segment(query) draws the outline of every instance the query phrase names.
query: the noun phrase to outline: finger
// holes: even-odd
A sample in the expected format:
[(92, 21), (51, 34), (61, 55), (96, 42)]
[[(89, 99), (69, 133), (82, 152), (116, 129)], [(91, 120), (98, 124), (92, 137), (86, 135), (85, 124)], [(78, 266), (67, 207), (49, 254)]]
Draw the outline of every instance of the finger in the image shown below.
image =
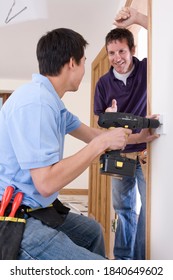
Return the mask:
[(129, 14), (130, 16), (130, 12), (129, 7), (123, 7), (122, 10), (123, 11)]
[(125, 10), (121, 10), (115, 18), (115, 20), (119, 21), (120, 20), (124, 20), (129, 18), (130, 17), (130, 13), (129, 12)]
[(114, 108), (117, 104), (117, 103), (116, 99), (113, 99), (112, 101), (112, 105)]
[(127, 134), (129, 136), (132, 132), (132, 130), (127, 128), (125, 128), (125, 134)]
[(114, 25), (117, 27), (122, 28), (124, 28), (125, 24), (123, 24), (123, 21), (114, 21), (113, 24)]
[(149, 143), (155, 140), (156, 139), (157, 139), (161, 136), (158, 134), (153, 134), (155, 135), (151, 135), (147, 137), (147, 143)]
[(126, 133), (125, 135), (126, 139), (126, 143), (127, 143), (129, 135), (129, 134)]
[(146, 116), (146, 118), (159, 119), (160, 115), (158, 114), (151, 114), (153, 115)]
[(116, 109), (117, 112), (117, 102), (114, 98), (112, 101), (112, 108)]
[(130, 13), (127, 12), (123, 10), (123, 11), (120, 12), (120, 16), (124, 19), (126, 19), (130, 17)]

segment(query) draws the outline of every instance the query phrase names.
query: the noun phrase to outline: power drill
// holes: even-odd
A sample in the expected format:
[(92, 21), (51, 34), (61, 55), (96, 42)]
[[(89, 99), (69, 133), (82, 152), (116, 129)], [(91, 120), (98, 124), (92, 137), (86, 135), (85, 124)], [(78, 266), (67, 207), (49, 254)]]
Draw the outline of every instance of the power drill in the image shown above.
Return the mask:
[[(129, 113), (113, 112), (104, 112), (99, 115), (98, 124), (99, 126), (103, 128), (120, 127), (131, 129), (156, 128), (157, 128), (161, 125), (160, 124), (159, 120), (155, 119), (151, 119), (139, 116), (134, 115)], [(113, 150), (111, 151), (107, 151), (103, 154), (100, 157), (100, 173), (102, 174), (114, 176), (134, 176), (136, 167), (137, 160), (127, 158), (120, 155), (121, 150)]]

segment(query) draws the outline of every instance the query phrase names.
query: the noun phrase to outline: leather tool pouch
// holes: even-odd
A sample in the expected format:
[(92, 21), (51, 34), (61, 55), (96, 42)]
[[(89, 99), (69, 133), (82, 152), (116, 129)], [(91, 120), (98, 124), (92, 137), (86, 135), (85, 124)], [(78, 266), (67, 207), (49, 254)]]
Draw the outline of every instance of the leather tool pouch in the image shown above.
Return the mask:
[(16, 260), (19, 250), (25, 227), (26, 221), (24, 217), (24, 212), (19, 209), (17, 210), (16, 217), (10, 217), (8, 216), (11, 211), (11, 204), (8, 204), (6, 212), (5, 210), (5, 215), (0, 217), (0, 260)]
[(138, 158), (141, 165), (142, 170), (145, 181), (146, 179), (146, 175), (147, 169), (146, 171), (147, 165), (147, 150), (146, 150), (139, 152)]
[(62, 224), (64, 221), (70, 209), (62, 204), (57, 198), (51, 205), (45, 208), (33, 209), (27, 209), (26, 211), (28, 216), (33, 218), (38, 219), (41, 221), (45, 224), (53, 228), (54, 228)]

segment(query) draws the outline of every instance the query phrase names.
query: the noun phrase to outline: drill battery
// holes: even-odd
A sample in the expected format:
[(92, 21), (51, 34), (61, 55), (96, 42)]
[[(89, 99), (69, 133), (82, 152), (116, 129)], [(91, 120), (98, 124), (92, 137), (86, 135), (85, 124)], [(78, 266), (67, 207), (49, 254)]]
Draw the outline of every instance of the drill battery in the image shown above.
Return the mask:
[(100, 156), (100, 174), (102, 174), (114, 176), (114, 174), (117, 178), (117, 175), (124, 176), (129, 176), (134, 177), (135, 173), (136, 165), (136, 160), (124, 157), (122, 157), (118, 151), (108, 151), (110, 152), (106, 152)]

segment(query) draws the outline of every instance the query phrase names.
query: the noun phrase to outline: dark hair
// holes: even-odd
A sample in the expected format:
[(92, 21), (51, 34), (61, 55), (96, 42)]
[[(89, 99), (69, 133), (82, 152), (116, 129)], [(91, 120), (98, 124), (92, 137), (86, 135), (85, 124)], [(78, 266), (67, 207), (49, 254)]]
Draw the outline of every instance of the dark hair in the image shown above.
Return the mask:
[(121, 41), (125, 39), (127, 42), (129, 49), (132, 50), (132, 49), (135, 45), (134, 44), (134, 37), (132, 33), (132, 32), (125, 28), (114, 28), (116, 29), (112, 29), (106, 36), (105, 41), (105, 45), (107, 49), (107, 46), (110, 42), (118, 40)]
[(77, 64), (79, 64), (81, 59), (84, 55), (84, 49), (88, 44), (86, 40), (78, 33), (70, 29), (64, 28), (59, 28), (53, 30), (42, 36), (38, 42), (36, 51), (39, 67), (40, 74), (54, 76), (60, 73), (63, 66), (70, 61), (70, 58), (74, 58)]

